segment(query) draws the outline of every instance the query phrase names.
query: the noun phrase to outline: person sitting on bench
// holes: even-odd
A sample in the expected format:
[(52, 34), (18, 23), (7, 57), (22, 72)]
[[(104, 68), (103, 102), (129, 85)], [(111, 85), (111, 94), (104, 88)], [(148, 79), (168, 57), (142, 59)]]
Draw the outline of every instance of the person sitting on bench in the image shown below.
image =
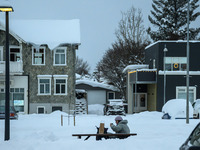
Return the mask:
[(116, 133), (120, 133), (129, 134), (130, 132), (130, 130), (127, 124), (129, 122), (126, 120), (122, 120), (124, 119), (120, 116), (117, 116), (115, 119), (116, 125), (115, 125), (112, 123), (110, 123), (110, 126), (112, 130)]

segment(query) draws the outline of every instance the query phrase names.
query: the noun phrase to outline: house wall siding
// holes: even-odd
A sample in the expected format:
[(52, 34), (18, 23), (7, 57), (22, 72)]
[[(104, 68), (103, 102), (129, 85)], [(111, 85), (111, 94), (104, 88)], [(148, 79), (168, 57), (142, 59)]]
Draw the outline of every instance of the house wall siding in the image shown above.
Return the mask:
[[(158, 71), (157, 78), (157, 104), (156, 109), (161, 112), (164, 102), (163, 98), (164, 92), (164, 79), (163, 81), (164, 76), (163, 75), (159, 75), (159, 70), (163, 70), (164, 53), (163, 51), (165, 47), (165, 45), (168, 50), (166, 53), (166, 57), (187, 57), (186, 48), (187, 43), (185, 42), (180, 42), (176, 41), (178, 42), (159, 42), (145, 50), (145, 60), (147, 64), (149, 64), (151, 70), (153, 67), (151, 60), (155, 59), (156, 61), (156, 67)], [(166, 101), (171, 99), (175, 99), (176, 97), (176, 87), (179, 86), (186, 86), (186, 76), (184, 75), (166, 75)], [(190, 42), (190, 66), (189, 70), (192, 71), (200, 71), (200, 63), (199, 59), (200, 53), (200, 42)], [(196, 96), (198, 98), (200, 98), (199, 88), (200, 86), (200, 76), (198, 75), (191, 75), (190, 80), (190, 86), (195, 86), (197, 91)]]

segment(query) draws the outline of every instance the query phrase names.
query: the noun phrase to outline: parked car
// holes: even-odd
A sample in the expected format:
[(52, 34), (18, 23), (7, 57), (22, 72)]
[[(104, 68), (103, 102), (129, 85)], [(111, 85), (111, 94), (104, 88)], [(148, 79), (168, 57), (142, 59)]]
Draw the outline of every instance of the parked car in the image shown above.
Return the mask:
[(109, 105), (108, 103), (105, 107), (105, 114), (108, 115), (126, 115), (124, 107), (124, 104), (122, 99), (111, 99), (113, 100), (109, 100)]
[(193, 114), (193, 118), (198, 119), (200, 118), (200, 99), (198, 99), (194, 101), (192, 105), (194, 109)]
[(179, 150), (200, 150), (200, 123), (197, 124), (197, 125), (191, 133), (190, 135), (184, 143), (180, 148)]
[[(18, 119), (18, 117), (17, 113), (12, 105), (11, 107), (10, 105), (10, 119)], [(0, 119), (5, 119), (5, 106), (0, 106)]]

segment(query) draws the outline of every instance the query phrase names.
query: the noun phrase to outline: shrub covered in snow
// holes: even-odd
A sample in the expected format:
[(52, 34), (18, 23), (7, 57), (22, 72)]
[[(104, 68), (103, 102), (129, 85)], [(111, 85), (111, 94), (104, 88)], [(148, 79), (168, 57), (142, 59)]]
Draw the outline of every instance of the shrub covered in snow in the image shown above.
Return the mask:
[[(163, 106), (162, 111), (163, 113), (167, 113), (173, 118), (184, 117), (185, 119), (186, 115), (186, 100), (184, 99), (174, 99), (167, 101), (167, 103)], [(193, 108), (190, 102), (189, 103), (189, 117), (193, 117)]]

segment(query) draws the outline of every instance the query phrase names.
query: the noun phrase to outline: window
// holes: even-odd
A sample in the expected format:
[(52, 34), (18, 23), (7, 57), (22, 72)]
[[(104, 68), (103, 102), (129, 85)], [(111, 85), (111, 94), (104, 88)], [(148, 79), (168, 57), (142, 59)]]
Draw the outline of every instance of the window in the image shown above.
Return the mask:
[(0, 61), (3, 61), (3, 46), (0, 46)]
[(44, 114), (45, 112), (45, 107), (43, 106), (38, 106), (37, 109), (37, 114)]
[(14, 103), (14, 107), (16, 111), (23, 112), (24, 112), (24, 88), (10, 88), (11, 97)]
[[(187, 94), (186, 96), (187, 92), (186, 94), (187, 90), (187, 87), (183, 87), (185, 86), (181, 87), (176, 87), (176, 98), (179, 99), (186, 99), (186, 98)], [(192, 104), (196, 98), (196, 87), (189, 87), (189, 100), (191, 103)]]
[(38, 95), (50, 95), (51, 93), (51, 78), (39, 77), (38, 80)]
[(32, 61), (33, 65), (45, 65), (45, 48), (41, 48), (38, 50), (37, 51), (34, 47), (33, 50), (33, 55), (32, 59), (33, 63)]
[(51, 95), (51, 81), (52, 75), (37, 75), (38, 79), (38, 95)]
[(20, 48), (10, 48), (10, 61), (20, 61), (21, 54), (20, 53)]
[(57, 110), (62, 111), (62, 106), (53, 106), (52, 108), (52, 112), (57, 111)]
[(165, 67), (166, 71), (186, 71), (187, 65), (187, 58), (185, 57), (166, 57), (165, 62)]
[(115, 99), (115, 93), (113, 92), (108, 92), (108, 99)]
[(66, 65), (66, 49), (62, 48), (61, 48), (54, 50), (54, 65)]
[(55, 94), (58, 95), (65, 95), (67, 92), (66, 93), (67, 89), (66, 79), (55, 79)]

